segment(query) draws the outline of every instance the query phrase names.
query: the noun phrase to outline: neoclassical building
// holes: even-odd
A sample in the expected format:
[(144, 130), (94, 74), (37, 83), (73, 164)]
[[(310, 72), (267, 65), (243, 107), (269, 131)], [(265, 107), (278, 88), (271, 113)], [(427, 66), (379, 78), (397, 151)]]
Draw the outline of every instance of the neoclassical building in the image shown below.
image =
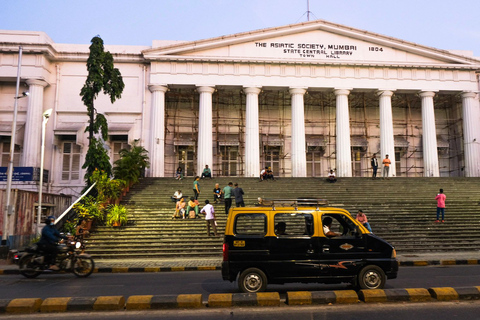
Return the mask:
[[(109, 124), (108, 146), (112, 162), (118, 158), (118, 151), (137, 141), (149, 151), (151, 165), (146, 174), (151, 177), (173, 177), (176, 167), (183, 167), (188, 177), (199, 174), (207, 163), (215, 176), (234, 176), (257, 177), (262, 167), (271, 166), (276, 176), (293, 177), (323, 177), (332, 169), (341, 177), (365, 177), (371, 175), (370, 159), (375, 152), (381, 161), (387, 153), (392, 160), (390, 175), (403, 177), (480, 176), (480, 121), (479, 88), (480, 58), (467, 51), (451, 51), (441, 50), (321, 20), (195, 41), (153, 41), (152, 46), (105, 46), (112, 54), (126, 84), (122, 98), (113, 104), (103, 95), (96, 100), (96, 109), (107, 117)], [(90, 45), (56, 44), (44, 32), (4, 31), (0, 32), (0, 167), (7, 167), (11, 139), (19, 46), (23, 51), (21, 66), (21, 91), (30, 91), (26, 99), (18, 99), (14, 167), (40, 167), (42, 113), (51, 107), (53, 111), (46, 128), (45, 169), (50, 171), (45, 186), (48, 191), (76, 195), (83, 186), (83, 164), (88, 144), (87, 136), (84, 132), (88, 119), (79, 94), (87, 76), (86, 63)], [(23, 188), (37, 188), (34, 181), (20, 183)]]

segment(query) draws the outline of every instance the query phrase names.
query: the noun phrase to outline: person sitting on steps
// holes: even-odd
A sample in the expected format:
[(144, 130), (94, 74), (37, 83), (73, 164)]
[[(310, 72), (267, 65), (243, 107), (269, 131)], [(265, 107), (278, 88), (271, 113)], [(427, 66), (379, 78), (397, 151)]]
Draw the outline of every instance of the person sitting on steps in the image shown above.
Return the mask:
[(201, 179), (208, 178), (212, 179), (211, 170), (208, 166), (209, 165), (205, 165), (205, 167), (202, 173), (201, 178)]
[(219, 203), (222, 199), (223, 192), (221, 188), (219, 187), (219, 183), (216, 183), (215, 186), (214, 190), (213, 188), (214, 201), (215, 205), (218, 201)]
[(178, 180), (182, 180), (183, 178), (183, 169), (180, 167), (178, 167), (176, 171), (176, 179)]
[(328, 173), (327, 181), (331, 183), (335, 183), (337, 181), (336, 176), (333, 170), (330, 170), (329, 175)]
[(195, 217), (198, 218), (199, 216), (199, 210), (198, 201), (193, 197), (191, 197), (189, 202), (188, 203), (187, 210), (186, 210), (184, 218), (190, 218), (190, 211), (194, 211), (195, 213)]

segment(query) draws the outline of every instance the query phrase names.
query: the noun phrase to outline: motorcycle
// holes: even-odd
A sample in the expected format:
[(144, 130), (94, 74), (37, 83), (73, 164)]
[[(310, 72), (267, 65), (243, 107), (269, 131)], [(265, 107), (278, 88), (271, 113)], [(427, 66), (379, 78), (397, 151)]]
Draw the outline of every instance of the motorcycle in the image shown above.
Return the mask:
[(45, 258), (45, 253), (36, 245), (26, 249), (24, 254), (19, 258), (19, 268), (22, 275), (28, 278), (35, 278), (42, 273), (47, 273), (65, 271), (71, 271), (78, 277), (88, 277), (93, 272), (95, 267), (94, 262), (90, 255), (83, 253), (84, 246), (81, 240), (69, 236), (64, 242), (58, 245), (58, 252), (56, 260), (56, 264), (60, 269), (57, 271), (50, 270), (50, 263), (47, 262)]

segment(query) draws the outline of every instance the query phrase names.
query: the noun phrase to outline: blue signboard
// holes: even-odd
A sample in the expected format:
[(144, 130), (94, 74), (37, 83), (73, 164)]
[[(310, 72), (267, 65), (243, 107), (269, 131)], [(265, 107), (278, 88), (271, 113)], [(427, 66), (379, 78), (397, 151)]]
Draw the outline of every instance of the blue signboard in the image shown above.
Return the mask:
[[(40, 169), (33, 167), (14, 167), (13, 172), (12, 181), (24, 181), (22, 182), (31, 181), (40, 181)], [(0, 167), (0, 181), (7, 181), (7, 167)], [(48, 181), (49, 171), (44, 169), (43, 172), (43, 178), (44, 182)]]

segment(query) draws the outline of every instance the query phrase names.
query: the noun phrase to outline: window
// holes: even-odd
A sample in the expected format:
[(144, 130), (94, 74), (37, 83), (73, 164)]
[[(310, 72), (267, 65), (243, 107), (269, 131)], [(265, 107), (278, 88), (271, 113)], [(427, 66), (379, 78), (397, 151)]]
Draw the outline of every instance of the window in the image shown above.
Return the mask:
[[(194, 146), (178, 145), (179, 146), (175, 146), (175, 152), (177, 155), (178, 166), (181, 167), (185, 177), (191, 177), (196, 175), (195, 170), (195, 155)], [(175, 167), (176, 171), (177, 167)]]
[(324, 151), (322, 147), (314, 146), (308, 146), (307, 149), (306, 157), (307, 165), (307, 176), (310, 177), (318, 177), (322, 176), (322, 168), (321, 164), (322, 158)]
[(222, 170), (221, 175), (224, 176), (237, 176), (238, 151), (238, 146), (220, 146), (221, 159), (222, 163)]
[(325, 218), (330, 217), (332, 221), (330, 228), (330, 232), (331, 231), (342, 234), (343, 235), (352, 235), (354, 234), (356, 230), (356, 226), (353, 221), (346, 216), (345, 215), (337, 214), (329, 214), (327, 215), (323, 215), (322, 218), (322, 222), (325, 221)]
[(363, 160), (365, 156), (364, 147), (359, 147), (353, 146), (351, 147), (352, 159), (352, 173), (354, 177), (362, 177), (364, 172), (364, 162)]
[[(5, 141), (1, 141), (4, 139), (0, 140), (0, 149), (1, 153), (0, 160), (0, 166), (5, 167), (7, 167), (9, 163), (10, 151), (10, 142)], [(14, 152), (13, 167), (18, 167), (20, 163), (21, 152), (20, 151), (20, 146), (16, 145), (15, 144)]]
[(281, 147), (279, 146), (270, 146), (266, 145), (264, 146), (263, 163), (263, 167), (271, 167), (272, 170), (275, 177), (281, 176), (280, 175), (280, 169)]
[(314, 234), (313, 217), (311, 214), (293, 213), (280, 213), (275, 215), (274, 221), (275, 227), (275, 234), (278, 236), (310, 236)]
[(120, 150), (125, 149), (130, 150), (130, 146), (128, 143), (128, 136), (111, 136), (111, 149), (112, 155), (111, 160), (112, 158), (112, 165), (116, 161), (120, 159), (120, 155), (119, 154)]
[(80, 165), (81, 147), (74, 142), (63, 141), (62, 144), (62, 175), (61, 180), (65, 181), (80, 180)]
[(266, 214), (240, 214), (236, 216), (235, 222), (235, 226), (234, 231), (236, 235), (251, 235), (264, 236), (266, 233)]

